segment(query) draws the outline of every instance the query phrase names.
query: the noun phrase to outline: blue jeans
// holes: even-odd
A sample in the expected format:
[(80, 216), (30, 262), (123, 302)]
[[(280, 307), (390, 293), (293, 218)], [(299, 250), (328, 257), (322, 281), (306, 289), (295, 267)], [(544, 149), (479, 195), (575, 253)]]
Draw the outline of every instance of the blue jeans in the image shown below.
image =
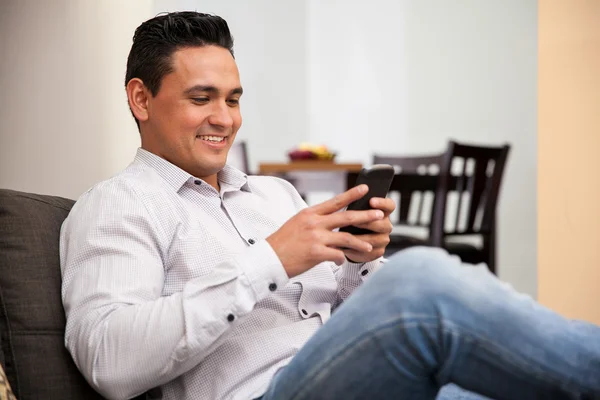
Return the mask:
[(398, 253), (335, 311), (330, 319), (307, 343), (288, 365), (275, 376), (263, 400), (319, 400), (436, 399), (483, 399), (481, 395), (496, 399), (516, 400), (523, 399), (600, 399), (600, 326), (566, 319), (534, 302), (530, 297), (519, 294), (497, 279), (483, 266), (467, 266), (440, 249), (412, 248)]

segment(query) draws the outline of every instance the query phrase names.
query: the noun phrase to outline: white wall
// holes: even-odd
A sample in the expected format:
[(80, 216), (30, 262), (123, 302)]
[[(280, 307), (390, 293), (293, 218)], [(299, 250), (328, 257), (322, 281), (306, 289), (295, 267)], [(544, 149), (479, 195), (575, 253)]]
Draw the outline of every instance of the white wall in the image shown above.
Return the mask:
[(30, 0), (3, 0), (0, 4), (0, 117), (0, 187), (76, 198), (91, 185), (110, 176), (127, 165), (139, 144), (139, 137), (134, 123), (128, 113), (123, 83), (126, 59), (134, 28), (150, 14), (150, 0), (140, 0), (130, 3), (117, 0), (106, 0), (99, 2), (85, 2), (65, 0), (42, 1)]
[(497, 144), (509, 142), (512, 146), (499, 203), (499, 222), (498, 263), (499, 275), (520, 290), (536, 295), (536, 178), (537, 148), (536, 136), (537, 28), (537, 2), (533, 0), (484, 1), (478, 0), (405, 0), (401, 1), (371, 0), (366, 8), (364, 2), (337, 0), (310, 0), (308, 11), (309, 140), (333, 145), (343, 160), (358, 160), (369, 164), (372, 152), (397, 153), (425, 153), (442, 151), (449, 137), (461, 141)]
[(361, 1), (329, 0), (309, 0), (308, 27), (309, 48), (307, 60), (308, 66), (309, 138), (311, 142), (324, 143), (337, 152), (340, 161), (359, 161), (369, 164), (373, 152), (394, 149), (407, 149), (408, 105), (406, 58), (405, 6), (403, 1), (373, 0), (368, 2), (368, 7)]
[(154, 14), (170, 11), (192, 10), (219, 15), (227, 21), (235, 41), (234, 46), (235, 57), (239, 68), (244, 92), (241, 103), (243, 119), (243, 124), (238, 134), (238, 139), (247, 140), (251, 169), (257, 171), (259, 161), (286, 161), (286, 152), (306, 138), (306, 109), (307, 105), (306, 92), (306, 5), (304, 1), (242, 0), (154, 0)]

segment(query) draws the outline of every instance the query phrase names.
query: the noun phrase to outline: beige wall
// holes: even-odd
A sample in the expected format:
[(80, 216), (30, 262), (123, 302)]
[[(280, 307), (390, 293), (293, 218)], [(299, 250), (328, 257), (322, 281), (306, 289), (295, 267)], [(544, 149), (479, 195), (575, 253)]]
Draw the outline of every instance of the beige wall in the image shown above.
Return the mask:
[(600, 324), (600, 0), (539, 0), (539, 10), (538, 165), (538, 262), (539, 301), (569, 317), (585, 319)]
[(151, 15), (152, 0), (123, 1), (119, 0), (85, 1), (63, 0), (42, 1), (34, 0), (0, 0), (0, 112), (0, 187), (5, 188), (76, 198), (89, 187), (125, 167), (132, 159), (139, 144), (139, 134), (127, 107), (124, 80), (126, 60), (135, 27)]

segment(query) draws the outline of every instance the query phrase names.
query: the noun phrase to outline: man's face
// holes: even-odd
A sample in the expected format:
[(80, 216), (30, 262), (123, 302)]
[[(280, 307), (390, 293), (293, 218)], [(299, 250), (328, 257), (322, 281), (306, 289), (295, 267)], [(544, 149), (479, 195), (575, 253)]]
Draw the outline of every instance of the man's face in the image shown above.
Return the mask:
[(242, 93), (238, 69), (229, 50), (215, 46), (182, 48), (172, 55), (172, 63), (173, 71), (163, 77), (158, 94), (154, 97), (148, 96), (148, 119), (141, 123), (142, 147), (164, 158), (192, 175), (204, 179), (213, 186), (217, 184), (216, 175), (225, 165), (228, 152), (241, 125), (242, 121), (239, 105), (239, 99)]

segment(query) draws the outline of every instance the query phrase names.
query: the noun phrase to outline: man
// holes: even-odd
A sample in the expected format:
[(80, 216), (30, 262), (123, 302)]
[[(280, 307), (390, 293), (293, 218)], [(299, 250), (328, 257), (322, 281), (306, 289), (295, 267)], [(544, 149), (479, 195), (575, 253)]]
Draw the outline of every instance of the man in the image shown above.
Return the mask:
[[(241, 124), (240, 103), (242, 88), (232, 49), (233, 41), (224, 19), (189, 11), (158, 16), (142, 24), (136, 31), (127, 66), (126, 89), (130, 107), (140, 130), (142, 144), (133, 162), (125, 171), (87, 191), (75, 204), (61, 231), (61, 263), (63, 271), (63, 299), (67, 316), (66, 345), (81, 372), (98, 391), (111, 399), (129, 398), (159, 386), (163, 399), (433, 399), (444, 384), (453, 383), (488, 396), (506, 399), (600, 398), (600, 329), (589, 324), (570, 322), (513, 292), (482, 267), (464, 266), (441, 250), (418, 248), (401, 252), (384, 265), (381, 257), (392, 229), (388, 217), (395, 207), (391, 199), (372, 199), (373, 211), (343, 211), (346, 206), (366, 193), (362, 185), (321, 204), (308, 208), (290, 184), (272, 177), (249, 177), (226, 164), (227, 153)], [(372, 235), (354, 236), (335, 230), (350, 224), (374, 230)]]

